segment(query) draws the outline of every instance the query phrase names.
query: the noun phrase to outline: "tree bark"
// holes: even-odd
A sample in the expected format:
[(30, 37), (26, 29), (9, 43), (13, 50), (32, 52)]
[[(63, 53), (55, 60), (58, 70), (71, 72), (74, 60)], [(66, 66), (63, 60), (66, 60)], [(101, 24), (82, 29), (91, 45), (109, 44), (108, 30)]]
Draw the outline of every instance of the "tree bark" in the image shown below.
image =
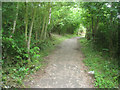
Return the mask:
[[(16, 22), (18, 17), (18, 15), (19, 3), (17, 3), (17, 5), (16, 10), (17, 8), (15, 19), (13, 25), (13, 29), (12, 34), (14, 34), (16, 26)], [(10, 35), (10, 38), (12, 38), (12, 35)]]
[(51, 13), (51, 8), (49, 8), (48, 15), (48, 17), (46, 19), (46, 23), (44, 35), (44, 41), (46, 39), (47, 35), (47, 28), (49, 23), (50, 25)]
[(49, 23), (47, 24), (50, 24), (51, 18), (51, 9), (50, 7), (49, 14)]
[(44, 41), (46, 38), (47, 32), (48, 22), (48, 18), (47, 16), (46, 23), (44, 35)]
[(91, 19), (92, 19), (92, 36), (94, 42), (94, 30), (93, 19), (93, 15)]
[[(34, 20), (35, 16), (35, 11), (36, 13), (35, 7), (34, 9), (32, 19), (30, 27), (29, 35), (27, 47), (28, 49), (28, 55), (30, 50), (30, 45), (32, 33)], [(31, 62), (30, 59), (30, 55), (28, 61)]]
[(90, 35), (91, 30), (91, 26), (88, 26), (87, 29), (85, 37), (88, 39), (86, 40), (90, 40), (91, 38), (91, 33)]
[(43, 37), (43, 34), (45, 26), (45, 21), (46, 17), (44, 15), (43, 24), (43, 25), (40, 37), (42, 38), (40, 38), (42, 41)]
[(35, 38), (37, 42), (37, 38), (38, 34), (37, 35), (38, 31), (36, 31), (36, 37)]
[(94, 39), (95, 41), (96, 33), (96, 32), (98, 28), (99, 21), (99, 17), (97, 15), (97, 19), (94, 27)]
[(25, 2), (26, 9), (25, 18), (25, 40), (27, 44), (27, 35), (28, 23), (28, 12), (27, 3)]
[[(110, 56), (113, 56), (114, 52), (113, 54), (113, 29), (112, 31), (113, 25), (113, 11), (111, 11), (110, 14), (110, 25), (109, 26), (111, 27), (109, 31), (110, 31), (109, 34), (110, 35), (109, 42), (109, 46)], [(113, 6), (111, 2), (111, 4), (111, 9)]]
[[(51, 20), (51, 7), (50, 5), (49, 16), (49, 23), (47, 24), (50, 24)], [(51, 38), (51, 30), (49, 30), (48, 35), (49, 38)]]

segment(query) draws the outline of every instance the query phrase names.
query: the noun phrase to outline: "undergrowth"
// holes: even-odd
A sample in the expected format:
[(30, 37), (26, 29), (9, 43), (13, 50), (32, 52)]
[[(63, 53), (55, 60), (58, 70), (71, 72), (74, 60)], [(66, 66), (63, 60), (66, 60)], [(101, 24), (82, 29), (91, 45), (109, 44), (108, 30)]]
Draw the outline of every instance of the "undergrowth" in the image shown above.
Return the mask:
[[(70, 35), (61, 36), (57, 35), (54, 35), (53, 33), (52, 38), (50, 38), (44, 41), (39, 42), (41, 43), (35, 42), (31, 45), (30, 53), (31, 61), (29, 64), (27, 59), (28, 57), (28, 56), (26, 48), (21, 48), (20, 46), (20, 48), (16, 45), (15, 41), (11, 38), (12, 39), (7, 38), (3, 39), (3, 46), (5, 47), (2, 47), (4, 51), (3, 51), (2, 68), (3, 66), (2, 71), (2, 87), (5, 88), (18, 87), (18, 88), (22, 86), (24, 87), (23, 82), (23, 80), (26, 76), (27, 75), (31, 74), (38, 70), (43, 66), (46, 64), (42, 62), (44, 61), (43, 57), (48, 55), (52, 50), (54, 50), (55, 45), (59, 44), (62, 41), (68, 38), (72, 37), (72, 35), (68, 36)], [(7, 47), (9, 48), (4, 48)], [(6, 52), (7, 54), (4, 53)]]
[(94, 71), (95, 73), (94, 72), (95, 76), (95, 87), (102, 88), (118, 88), (118, 76), (119, 78), (118, 70), (119, 66), (118, 68), (118, 60), (117, 60), (105, 55), (105, 54), (102, 53), (104, 52), (100, 52), (94, 49), (93, 49), (91, 41), (87, 41), (85, 38), (81, 38), (83, 39), (80, 39), (81, 47), (82, 45), (81, 49), (84, 54), (86, 58), (84, 60), (85, 65), (89, 67), (90, 71)]

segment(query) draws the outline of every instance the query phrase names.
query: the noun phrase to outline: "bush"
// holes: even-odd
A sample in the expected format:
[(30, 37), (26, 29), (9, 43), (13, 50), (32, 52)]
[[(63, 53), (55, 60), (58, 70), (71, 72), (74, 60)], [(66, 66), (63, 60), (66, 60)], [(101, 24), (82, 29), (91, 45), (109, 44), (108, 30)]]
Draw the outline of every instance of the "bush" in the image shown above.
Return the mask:
[(118, 72), (119, 68), (120, 69), (118, 65), (118, 60), (108, 57), (110, 56), (105, 56), (104, 57), (103, 52), (102, 52), (97, 51), (90, 46), (93, 45), (89, 43), (91, 42), (89, 42), (84, 38), (85, 39), (81, 39), (80, 42), (82, 44), (82, 48), (81, 49), (83, 53), (84, 53), (86, 58), (84, 60), (85, 65), (89, 67), (90, 71), (94, 71), (95, 73), (95, 87), (104, 88), (118, 88), (118, 77), (120, 76)]

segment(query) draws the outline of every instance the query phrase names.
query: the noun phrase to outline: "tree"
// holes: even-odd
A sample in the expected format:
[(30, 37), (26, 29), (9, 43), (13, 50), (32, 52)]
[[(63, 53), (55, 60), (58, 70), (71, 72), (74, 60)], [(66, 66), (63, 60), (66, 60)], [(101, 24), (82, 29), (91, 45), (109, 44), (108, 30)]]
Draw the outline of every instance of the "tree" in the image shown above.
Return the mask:
[[(13, 25), (13, 29), (12, 34), (14, 34), (16, 25), (17, 18), (18, 16), (19, 4), (18, 2), (17, 5), (16, 10), (17, 8), (16, 13), (15, 19)], [(9, 37), (12, 38), (12, 35)]]
[[(34, 6), (33, 10), (31, 23), (30, 28), (29, 34), (27, 47), (28, 49), (28, 55), (30, 51), (30, 45), (32, 33), (34, 21), (36, 12), (36, 8)], [(30, 55), (28, 60), (29, 60), (30, 63)]]

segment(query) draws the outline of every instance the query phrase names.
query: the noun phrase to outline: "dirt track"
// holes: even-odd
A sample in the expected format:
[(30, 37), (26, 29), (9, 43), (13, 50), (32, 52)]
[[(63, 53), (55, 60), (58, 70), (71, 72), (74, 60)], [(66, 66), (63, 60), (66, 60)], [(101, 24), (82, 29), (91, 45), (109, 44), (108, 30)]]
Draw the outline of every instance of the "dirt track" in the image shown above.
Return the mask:
[(80, 46), (77, 39), (80, 39), (78, 37), (74, 38), (68, 39), (63, 42), (59, 45), (57, 46), (56, 50), (52, 52), (49, 56), (46, 57), (47, 61), (49, 62), (47, 67), (45, 68), (44, 73), (41, 74), (41, 70), (39, 71), (34, 75), (32, 75), (33, 79), (32, 81), (26, 82), (25, 81), (25, 86), (33, 88), (92, 88), (94, 87), (93, 83), (93, 79), (89, 76), (87, 72), (86, 73), (87, 67), (83, 64), (82, 60), (84, 59), (84, 55), (82, 54), (80, 50)]

